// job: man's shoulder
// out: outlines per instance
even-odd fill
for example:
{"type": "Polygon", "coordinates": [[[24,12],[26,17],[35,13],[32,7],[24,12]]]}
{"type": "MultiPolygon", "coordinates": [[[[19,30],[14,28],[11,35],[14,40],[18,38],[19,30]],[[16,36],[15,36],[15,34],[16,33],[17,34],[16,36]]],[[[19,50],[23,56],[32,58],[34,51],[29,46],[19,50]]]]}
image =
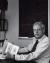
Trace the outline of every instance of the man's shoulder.
{"type": "Polygon", "coordinates": [[[46,36],[42,39],[41,44],[48,46],[49,46],[49,40],[47,36],[45,35],[46,36]]]}
{"type": "Polygon", "coordinates": [[[43,41],[49,41],[49,40],[48,36],[44,35],[44,37],[43,41]]]}

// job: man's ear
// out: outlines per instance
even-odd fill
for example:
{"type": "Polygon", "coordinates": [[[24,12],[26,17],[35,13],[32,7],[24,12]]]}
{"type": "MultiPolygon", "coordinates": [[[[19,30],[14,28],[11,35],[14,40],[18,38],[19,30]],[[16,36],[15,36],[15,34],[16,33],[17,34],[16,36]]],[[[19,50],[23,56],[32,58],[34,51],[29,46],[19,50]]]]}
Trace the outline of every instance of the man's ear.
{"type": "Polygon", "coordinates": [[[43,35],[45,32],[45,26],[43,24],[42,27],[43,35]]]}
{"type": "Polygon", "coordinates": [[[45,28],[42,29],[44,35],[45,32],[45,28]]]}

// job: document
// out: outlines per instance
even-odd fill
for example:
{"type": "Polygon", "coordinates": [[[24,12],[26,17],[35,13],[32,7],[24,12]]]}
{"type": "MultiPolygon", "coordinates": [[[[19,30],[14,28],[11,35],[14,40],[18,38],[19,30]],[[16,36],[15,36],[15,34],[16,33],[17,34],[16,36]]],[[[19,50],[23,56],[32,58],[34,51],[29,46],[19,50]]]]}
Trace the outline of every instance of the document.
{"type": "Polygon", "coordinates": [[[19,46],[13,44],[9,42],[5,42],[3,49],[3,53],[7,53],[8,52],[13,55],[16,54],[17,54],[18,50],[19,50],[19,46]]]}

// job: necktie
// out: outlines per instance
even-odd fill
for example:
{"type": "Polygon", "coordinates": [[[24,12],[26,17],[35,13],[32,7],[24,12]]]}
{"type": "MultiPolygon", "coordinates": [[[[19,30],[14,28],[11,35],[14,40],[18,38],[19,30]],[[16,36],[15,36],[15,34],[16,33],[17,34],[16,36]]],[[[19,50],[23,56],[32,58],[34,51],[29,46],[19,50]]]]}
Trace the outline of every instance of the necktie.
{"type": "Polygon", "coordinates": [[[31,51],[32,52],[34,52],[36,49],[37,43],[38,45],[38,41],[37,39],[31,51]]]}

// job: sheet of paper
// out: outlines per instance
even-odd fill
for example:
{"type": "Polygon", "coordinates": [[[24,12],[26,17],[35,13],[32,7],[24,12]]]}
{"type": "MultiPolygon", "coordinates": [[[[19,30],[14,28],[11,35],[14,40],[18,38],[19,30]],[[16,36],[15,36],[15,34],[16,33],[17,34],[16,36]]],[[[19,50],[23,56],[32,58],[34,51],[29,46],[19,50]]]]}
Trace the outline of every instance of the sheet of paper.
{"type": "Polygon", "coordinates": [[[17,54],[18,50],[19,50],[19,46],[13,44],[9,42],[5,42],[3,49],[3,52],[6,53],[8,52],[13,55],[13,54],[17,54]]]}

